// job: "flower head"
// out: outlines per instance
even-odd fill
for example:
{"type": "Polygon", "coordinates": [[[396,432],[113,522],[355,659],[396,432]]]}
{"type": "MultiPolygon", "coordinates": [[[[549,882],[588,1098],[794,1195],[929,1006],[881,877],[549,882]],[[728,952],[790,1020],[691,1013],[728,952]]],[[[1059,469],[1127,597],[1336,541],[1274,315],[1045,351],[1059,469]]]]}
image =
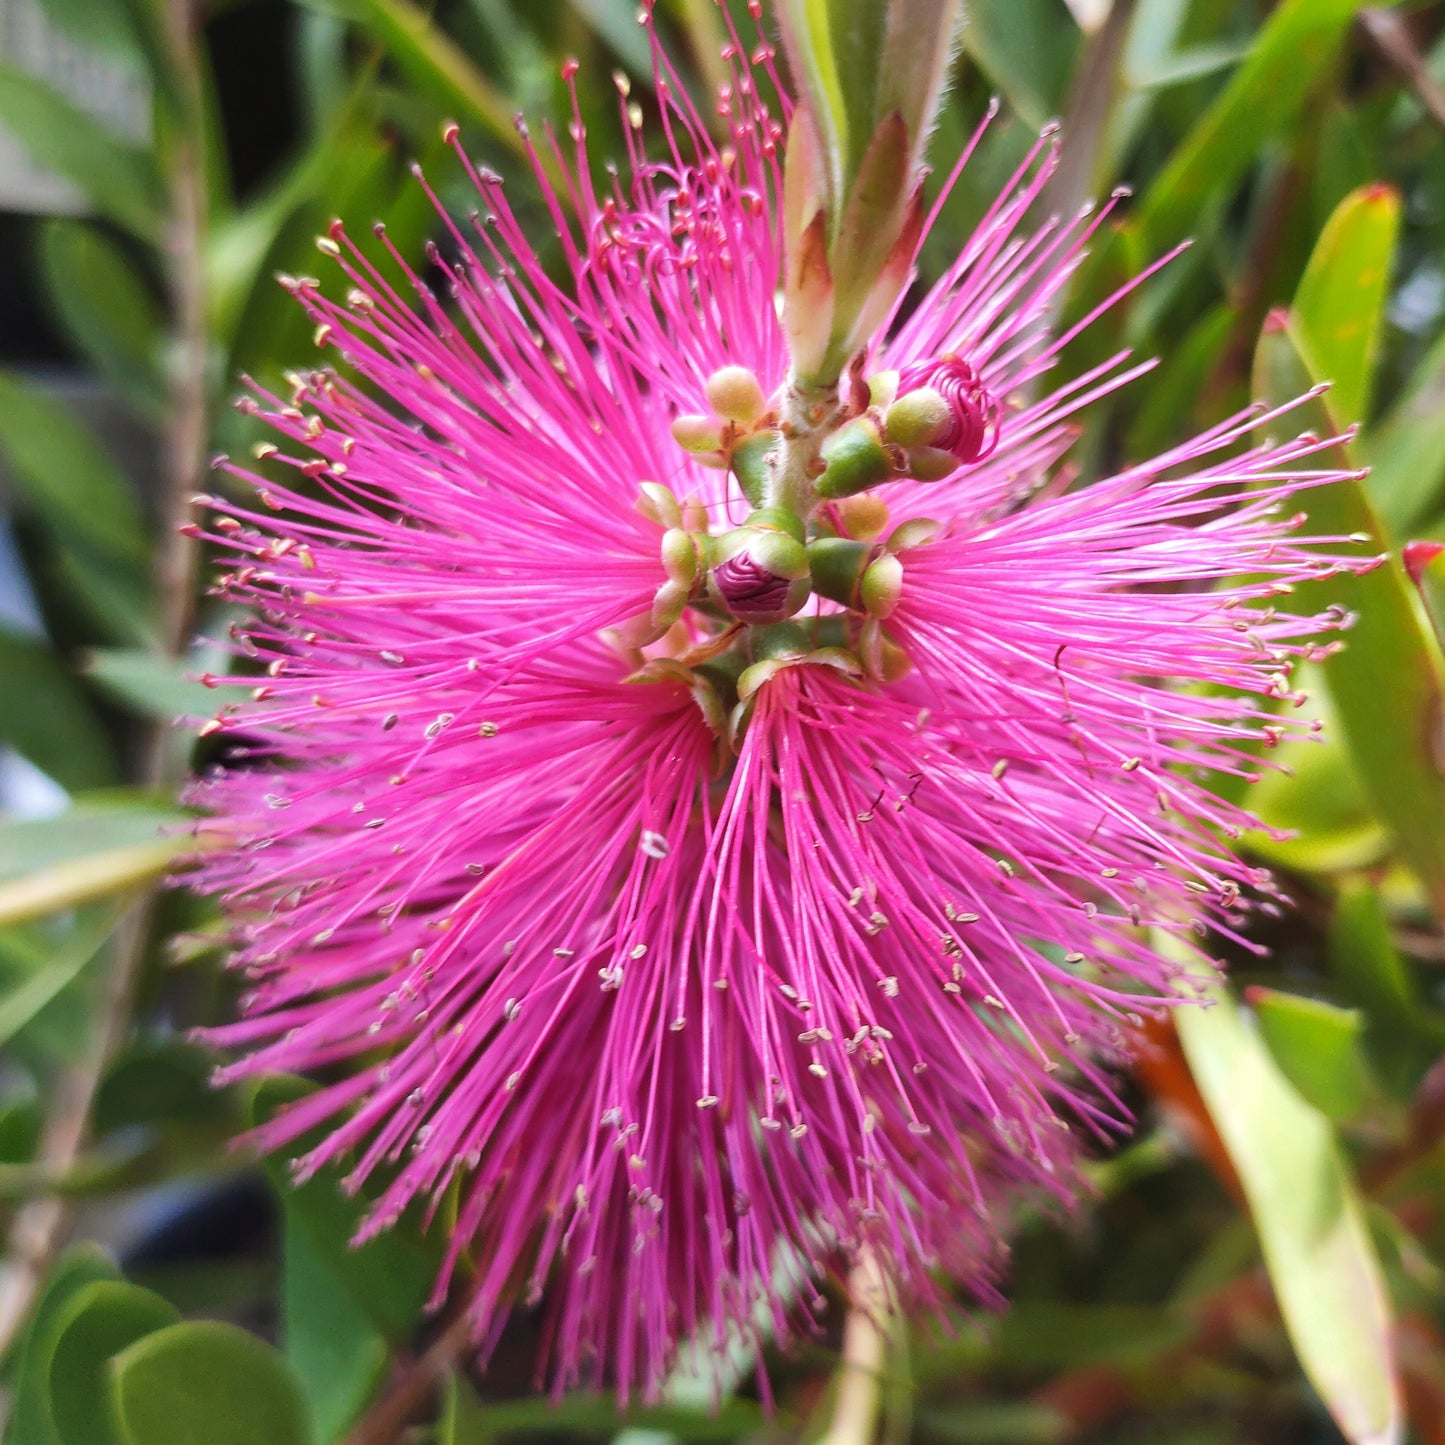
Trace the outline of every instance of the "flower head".
{"type": "Polygon", "coordinates": [[[870,340],[837,390],[798,397],[774,297],[782,278],[779,145],[786,117],[768,48],[733,45],[720,146],[659,58],[665,158],[649,160],[629,110],[630,177],[595,175],[578,121],[564,190],[545,190],[571,275],[564,287],[544,269],[498,182],[456,150],[480,197],[423,277],[388,246],[358,246],[338,223],[319,244],[342,280],[287,282],[341,366],[299,374],[286,398],[257,390],[244,402],[276,431],[261,453],[296,473],[288,487],[234,465],[256,504],[222,505],[210,533],[234,558],[219,591],[253,609],[236,642],[267,674],[210,726],[244,735],[250,765],[201,779],[194,794],[232,846],[203,860],[200,884],[223,898],[248,986],[243,1018],[212,1035],[240,1057],[225,1074],[324,1070],[329,1083],[258,1132],[269,1149],[329,1125],[301,1172],[345,1162],[347,1182],[386,1181],[368,1230],[458,1186],[460,1202],[438,1300],[465,1252],[479,1345],[489,1349],[513,1305],[545,1299],[552,1378],[658,1387],[685,1337],[712,1348],[788,1332],[818,1309],[817,1283],[866,1249],[904,1290],[927,1297],[946,1275],[989,1297],[1012,1200],[1072,1196],[1080,1146],[1117,1128],[1123,1111],[1108,1078],[1130,1018],[1172,992],[1178,967],[1151,948],[1150,932],[1232,934],[1269,879],[1227,851],[1250,819],[1208,789],[1208,776],[1256,771],[1255,750],[1301,725],[1274,715],[1294,668],[1341,619],[1290,613],[1292,585],[1357,565],[1300,529],[1289,495],[1332,478],[1317,438],[1256,444],[1257,410],[1237,415],[1149,462],[1072,491],[1064,463],[1078,410],[1149,369],[1120,355],[1050,390],[1044,380],[1066,341],[1046,325],[1100,215],[1020,229],[1055,165],[1055,139],[1042,137],[937,285],[891,334],[870,340]],[[799,414],[822,441],[794,467],[799,414]]]}

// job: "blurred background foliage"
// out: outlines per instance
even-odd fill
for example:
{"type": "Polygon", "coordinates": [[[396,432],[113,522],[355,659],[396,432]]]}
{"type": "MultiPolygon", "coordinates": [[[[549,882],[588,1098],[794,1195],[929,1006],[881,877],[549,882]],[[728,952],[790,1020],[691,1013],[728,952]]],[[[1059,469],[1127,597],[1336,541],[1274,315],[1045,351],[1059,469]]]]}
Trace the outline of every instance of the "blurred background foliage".
{"type": "MultiPolygon", "coordinates": [[[[412,1223],[356,1252],[345,1243],[361,1211],[327,1176],[292,1190],[282,1161],[259,1164],[227,1140],[303,1084],[216,1093],[190,1028],[227,1016],[234,1002],[207,907],[160,884],[181,842],[176,791],[191,763],[224,755],[173,716],[208,717],[215,699],[197,676],[226,671],[228,612],[204,593],[203,562],[178,528],[215,455],[258,440],[231,402],[243,371],[274,387],[313,353],[305,319],[272,278],[311,270],[313,238],[332,216],[384,220],[399,252],[417,258],[438,221],[408,169],[419,160],[449,206],[470,203],[438,132],[453,117],[542,237],[549,231],[512,117],[566,118],[562,58],[577,56],[594,155],[622,155],[613,70],[628,72],[635,104],[650,110],[650,60],[630,0],[226,0],[0,0],[0,167],[30,179],[0,192],[0,1216],[0,1386],[13,1445],[375,1445],[401,1439],[459,1445],[527,1438],[668,1442],[831,1438],[839,1331],[768,1365],[777,1413],[761,1410],[757,1382],[711,1361],[678,1376],[663,1407],[626,1413],[598,1398],[539,1399],[530,1376],[533,1318],[519,1315],[484,1377],[459,1355],[456,1323],[422,1316],[438,1246],[412,1223]]],[[[1395,563],[1310,600],[1358,614],[1348,649],[1306,682],[1328,730],[1240,791],[1285,841],[1255,833],[1242,845],[1284,877],[1298,910],[1260,920],[1219,1007],[1147,1029],[1128,1089],[1138,1133],[1091,1169],[1098,1197],[1073,1217],[1022,1220],[1005,1315],[901,1327],[890,1346],[880,1429],[889,1441],[988,1442],[1445,1442],[1445,760],[1440,643],[1403,570],[1395,563]]],[[[1128,345],[1160,360],[1156,373],[1090,413],[1079,452],[1083,477],[1155,452],[1245,403],[1333,381],[1310,424],[1351,432],[1338,450],[1369,477],[1310,499],[1316,526],[1398,544],[1445,530],[1445,3],[1369,6],[1336,0],[976,0],[933,157],[945,169],[996,93],[1003,105],[927,243],[924,276],[943,268],[1045,122],[1062,118],[1068,146],[1046,203],[1062,211],[1131,183],[1070,290],[1066,326],[1187,236],[1191,247],[1071,343],[1066,375],[1128,345]]],[[[723,27],[711,0],[658,0],[658,29],[698,89],[717,83],[723,27]]]]}

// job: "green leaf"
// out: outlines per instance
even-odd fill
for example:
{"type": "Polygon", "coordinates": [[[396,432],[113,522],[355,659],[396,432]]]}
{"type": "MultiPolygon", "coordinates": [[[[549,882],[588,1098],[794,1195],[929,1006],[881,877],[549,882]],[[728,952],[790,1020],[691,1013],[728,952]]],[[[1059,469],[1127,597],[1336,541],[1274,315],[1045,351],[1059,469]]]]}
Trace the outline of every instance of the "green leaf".
{"type": "Polygon", "coordinates": [[[194,838],[182,830],[161,836],[161,828],[175,829],[187,815],[123,793],[113,797],[85,800],[53,819],[0,823],[0,925],[13,924],[142,884],[164,872],[179,855],[196,847],[194,838]]]}
{"type": "Polygon", "coordinates": [[[1280,0],[1256,36],[1251,51],[1223,91],[1196,124],[1149,189],[1140,208],[1140,223],[1154,249],[1182,238],[1205,207],[1227,197],[1257,159],[1263,142],[1292,126],[1301,115],[1310,93],[1334,62],[1354,16],[1365,0],[1280,0]]]}
{"type": "Polygon", "coordinates": [[[0,884],[0,927],[8,927],[117,893],[132,890],[162,875],[189,844],[185,839],[170,838],[70,859],[0,884]]]}
{"type": "Polygon", "coordinates": [[[439,1429],[438,1445],[491,1445],[496,1435],[488,1420],[488,1412],[465,1377],[453,1370],[446,1378],[439,1429]]]}
{"type": "Polygon", "coordinates": [[[135,42],[135,31],[128,0],[41,0],[44,9],[54,22],[88,48],[99,50],[118,58],[131,56],[135,42]]]}
{"type": "Polygon", "coordinates": [[[63,1445],[52,1418],[49,1382],[50,1364],[67,1304],[93,1282],[118,1278],[118,1272],[109,1258],[94,1244],[82,1244],[72,1247],[56,1261],[33,1308],[28,1325],[18,1344],[13,1403],[6,1440],[14,1445],[63,1445]]]}
{"type": "Polygon", "coordinates": [[[1360,1113],[1372,1094],[1372,1081],[1361,1050],[1364,1015],[1358,1010],[1341,1008],[1317,999],[1257,986],[1245,993],[1265,1042],[1282,1073],[1308,1103],[1333,1120],[1350,1120],[1360,1113]]]}
{"type": "Polygon", "coordinates": [[[93,1131],[100,1136],[138,1126],[161,1124],[234,1124],[235,1103],[226,1092],[211,1086],[212,1061],[201,1049],[173,1038],[162,1040],[137,1040],[112,1065],[99,1086],[92,1112],[93,1131]]]}
{"type": "Polygon", "coordinates": [[[1366,416],[1387,292],[1392,258],[1399,231],[1401,204],[1398,193],[1386,186],[1372,185],[1351,193],[1335,209],[1317,241],[1292,306],[1293,333],[1312,377],[1332,383],[1328,404],[1332,415],[1347,422],[1358,422],[1366,416]]]}
{"type": "Polygon", "coordinates": [[[1008,1368],[1059,1370],[1106,1363],[1119,1368],[1141,1367],[1185,1343],[1197,1327],[1185,1312],[1144,1305],[1086,1305],[1052,1301],[1024,1301],[1012,1306],[1001,1320],[995,1340],[995,1357],[1008,1368]]]}
{"type": "Polygon", "coordinates": [[[314,1244],[312,1234],[298,1222],[296,1210],[287,1208],[282,1219],[282,1345],[305,1391],[316,1438],[329,1441],[340,1438],[374,1393],[383,1376],[388,1358],[388,1345],[356,1298],[353,1286],[335,1270],[331,1255],[314,1244]]]}
{"type": "Polygon", "coordinates": [[[633,0],[570,0],[571,5],[612,49],[620,60],[636,75],[643,76],[651,73],[652,60],[646,33],[638,21],[638,9],[633,0]]]}
{"type": "Polygon", "coordinates": [[[1327,684],[1328,673],[1338,658],[1322,664],[1303,663],[1293,676],[1300,689],[1310,697],[1312,709],[1323,730],[1318,734],[1286,738],[1266,755],[1270,766],[1248,790],[1248,806],[1264,827],[1249,836],[1248,849],[1274,865],[1303,873],[1323,874],[1351,871],[1371,866],[1387,857],[1393,842],[1389,831],[1377,818],[1368,801],[1344,737],[1342,726],[1327,684]]]}
{"type": "Polygon", "coordinates": [[[156,298],[121,248],[94,226],[56,218],[45,225],[40,236],[40,260],[50,299],[65,330],[104,380],[143,417],[159,421],[164,408],[165,384],[158,357],[165,321],[156,298]]]}
{"type": "Polygon", "coordinates": [[[102,925],[78,929],[52,950],[41,950],[13,931],[0,932],[0,959],[28,964],[28,978],[0,997],[0,1047],[10,1042],[77,978],[100,950],[109,932],[109,923],[107,919],[102,925]]]}
{"type": "MultiPolygon", "coordinates": [[[[1425,632],[1403,568],[1393,556],[1366,575],[1342,582],[1327,579],[1297,586],[1291,605],[1304,615],[1341,604],[1357,616],[1342,652],[1330,659],[1324,673],[1358,774],[1376,811],[1395,833],[1402,854],[1439,905],[1445,906],[1445,780],[1433,757],[1430,743],[1441,716],[1442,700],[1432,641],[1425,632]]],[[[1296,499],[1308,515],[1308,532],[1320,535],[1372,537],[1374,550],[1390,544],[1360,482],[1348,480],[1304,492],[1296,499]]],[[[1255,356],[1256,393],[1275,404],[1300,395],[1313,381],[1290,326],[1274,316],[1266,327],[1255,356]]],[[[1299,407],[1286,418],[1291,428],[1312,429],[1327,437],[1341,430],[1338,418],[1327,409],[1328,396],[1299,407]]],[[[1351,470],[1356,464],[1348,446],[1338,445],[1318,457],[1312,464],[1351,470]]]]}
{"type": "Polygon", "coordinates": [[[1299,1097],[1226,990],[1213,984],[1205,993],[1211,1007],[1182,1007],[1173,1014],[1190,1068],[1243,1187],[1281,1313],[1303,1371],[1353,1445],[1386,1445],[1399,1439],[1404,1425],[1393,1355],[1391,1309],[1363,1206],[1327,1119],[1299,1097]]]}
{"type": "Polygon", "coordinates": [[[185,822],[188,815],[178,808],[161,804],[146,795],[116,791],[77,799],[67,811],[52,818],[0,823],[0,883],[46,868],[96,854],[155,841],[160,831],[185,822]]]}
{"type": "Polygon", "coordinates": [[[22,141],[39,167],[61,174],[78,186],[102,214],[145,241],[157,241],[162,228],[161,187],[149,154],[117,140],[96,121],[43,82],[14,67],[0,63],[0,121],[22,141]]]}
{"type": "Polygon", "coordinates": [[[280,1354],[246,1331],[228,1324],[207,1321],[179,1323],[150,1335],[123,1351],[112,1363],[112,1386],[127,1445],[291,1445],[310,1445],[313,1440],[299,1383],[280,1354]]]}
{"type": "Polygon", "coordinates": [[[145,564],[149,546],[138,501],[125,476],[69,409],[9,373],[0,371],[0,456],[22,497],[63,537],[70,538],[102,557],[118,559],[140,570],[145,564]]]}
{"type": "MultiPolygon", "coordinates": [[[[780,0],[776,11],[787,49],[798,101],[806,104],[821,145],[823,168],[827,178],[824,192],[838,208],[849,171],[850,146],[854,145],[847,99],[843,92],[835,50],[833,18],[827,0],[780,0]]],[[[864,107],[863,120],[870,114],[874,92],[870,89],[858,102],[864,107]]]]}
{"type": "MultiPolygon", "coordinates": [[[[503,1400],[479,1405],[490,1433],[457,1435],[455,1445],[481,1445],[494,1436],[542,1434],[549,1437],[577,1434],[596,1437],[626,1429],[673,1434],[692,1442],[728,1442],[751,1437],[763,1431],[769,1422],[757,1402],[732,1399],[713,1410],[666,1405],[620,1410],[614,1397],[580,1390],[555,1400],[544,1396],[503,1400]]],[[[474,1422],[476,1410],[470,1410],[467,1417],[474,1422]]]]}
{"type": "Polygon", "coordinates": [[[1036,133],[1061,110],[1072,62],[1079,43],[1079,30],[1063,13],[1063,7],[1048,0],[985,0],[967,6],[962,36],[963,48],[990,83],[1004,96],[1012,113],[1018,116],[1029,131],[1036,133]]]}
{"type": "Polygon", "coordinates": [[[63,1445],[128,1445],[116,1420],[108,1387],[108,1365],[111,1358],[136,1341],[179,1321],[179,1311],[159,1296],[123,1281],[98,1281],[80,1290],[68,1303],[59,1320],[55,1346],[50,1359],[49,1382],[52,1418],[63,1445]]]}
{"type": "Polygon", "coordinates": [[[17,634],[0,625],[0,722],[0,738],[69,791],[98,788],[117,781],[117,770],[109,737],[94,716],[89,701],[55,652],[42,641],[17,634]]]}
{"type": "Polygon", "coordinates": [[[1361,451],[1372,469],[1366,485],[1372,501],[1395,536],[1405,535],[1433,516],[1440,504],[1442,487],[1445,483],[1445,336],[1441,337],[1419,363],[1399,401],[1361,441],[1361,451]]]}
{"type": "Polygon", "coordinates": [[[184,715],[208,717],[216,711],[219,694],[187,674],[186,668],[174,658],[144,649],[94,649],[85,656],[85,672],[106,691],[140,715],[168,722],[184,715]]]}
{"type": "MultiPolygon", "coordinates": [[[[440,1265],[442,1243],[436,1233],[426,1239],[420,1238],[410,1217],[356,1248],[349,1244],[361,1223],[368,1202],[363,1198],[347,1198],[340,1190],[337,1171],[324,1171],[298,1188],[291,1180],[284,1159],[273,1155],[262,1161],[281,1201],[288,1229],[304,1237],[315,1263],[325,1262],[334,1281],[343,1286],[357,1310],[368,1319],[380,1336],[395,1343],[407,1343],[415,1332],[440,1265]]],[[[262,1082],[252,1102],[252,1117],[257,1123],[313,1091],[313,1086],[299,1080],[279,1077],[262,1082]]],[[[307,1147],[305,1139],[287,1148],[293,1158],[307,1147]]]]}
{"type": "MultiPolygon", "coordinates": [[[[443,109],[457,111],[457,119],[477,121],[510,150],[522,155],[525,149],[514,123],[513,109],[507,100],[473,64],[462,49],[437,27],[427,13],[407,0],[344,0],[346,10],[368,34],[381,44],[418,89],[443,109]]],[[[556,168],[543,149],[538,154],[549,174],[556,168]]]]}
{"type": "Polygon", "coordinates": [[[1372,884],[1359,880],[1342,888],[1331,919],[1328,952],[1331,969],[1343,995],[1366,1012],[1368,1023],[1365,1041],[1377,1075],[1397,1097],[1407,1097],[1438,1050],[1445,1045],[1445,1019],[1425,1006],[1410,968],[1395,947],[1382,901],[1372,884]]]}

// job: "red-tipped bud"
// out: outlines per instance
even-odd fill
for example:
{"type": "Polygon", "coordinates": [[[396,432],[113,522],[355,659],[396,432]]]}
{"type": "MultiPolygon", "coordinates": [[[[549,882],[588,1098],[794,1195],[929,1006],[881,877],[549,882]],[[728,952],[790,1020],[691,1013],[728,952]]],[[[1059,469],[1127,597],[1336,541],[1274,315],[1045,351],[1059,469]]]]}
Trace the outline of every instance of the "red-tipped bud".
{"type": "Polygon", "coordinates": [[[1445,543],[1418,540],[1407,543],[1401,550],[1401,560],[1412,581],[1419,587],[1425,570],[1434,559],[1445,551],[1445,543]]]}

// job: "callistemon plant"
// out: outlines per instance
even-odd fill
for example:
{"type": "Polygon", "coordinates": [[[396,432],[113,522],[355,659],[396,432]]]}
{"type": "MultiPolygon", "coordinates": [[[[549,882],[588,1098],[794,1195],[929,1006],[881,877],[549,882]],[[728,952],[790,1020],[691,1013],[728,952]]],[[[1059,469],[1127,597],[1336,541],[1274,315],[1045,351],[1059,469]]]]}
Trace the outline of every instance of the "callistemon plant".
{"type": "MultiPolygon", "coordinates": [[[[451,1201],[450,1248],[436,1295],[469,1307],[483,1354],[518,1305],[544,1310],[544,1368],[559,1387],[584,1379],[656,1391],[686,1340],[708,1351],[791,1337],[859,1260],[903,1301],[993,1292],[1014,1202],[1074,1196],[1079,1152],[1121,1126],[1110,1077],[1138,1012],[1170,997],[1211,928],[1233,938],[1270,883],[1228,850],[1252,821],[1210,788],[1301,724],[1289,675],[1341,618],[1291,613],[1291,586],[1352,566],[1330,539],[1303,537],[1292,493],[1331,480],[1318,439],[1255,443],[1288,423],[1253,409],[1128,470],[1081,485],[1067,459],[1081,410],[1149,369],[1121,355],[1060,382],[1048,324],[1103,212],[1024,227],[1056,166],[1056,140],[1041,138],[933,289],[899,311],[923,233],[920,150],[948,49],[948,6],[895,4],[875,52],[900,101],[843,146],[813,102],[792,106],[760,29],[729,47],[721,143],[659,55],[653,127],[622,90],[628,168],[600,170],[581,134],[529,140],[567,274],[545,267],[498,181],[452,143],[478,194],[471,216],[446,216],[426,269],[337,223],[319,243],[334,280],[286,279],[338,367],[296,374],[293,394],[245,399],[276,435],[205,530],[231,557],[219,595],[251,612],[235,632],[253,690],[202,729],[236,735],[229,765],[195,784],[210,843],[197,878],[225,902],[244,1017],[210,1036],[237,1056],[224,1078],[299,1070],[323,1085],[256,1132],[268,1150],[329,1130],[294,1166],[378,1191],[366,1233],[388,1227],[411,1202],[451,1201]]],[[[793,72],[817,88],[805,32],[793,72]]]]}

